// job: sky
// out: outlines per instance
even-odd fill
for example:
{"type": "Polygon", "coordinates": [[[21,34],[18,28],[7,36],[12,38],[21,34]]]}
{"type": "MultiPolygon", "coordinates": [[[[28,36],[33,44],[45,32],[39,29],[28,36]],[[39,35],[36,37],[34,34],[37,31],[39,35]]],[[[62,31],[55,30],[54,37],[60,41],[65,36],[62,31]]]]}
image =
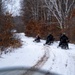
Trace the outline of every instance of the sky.
{"type": "Polygon", "coordinates": [[[14,15],[14,16],[19,15],[20,15],[20,11],[21,7],[19,6],[21,6],[21,2],[19,2],[23,0],[1,0],[4,1],[3,5],[5,5],[4,8],[6,5],[6,13],[8,11],[14,15]]]}

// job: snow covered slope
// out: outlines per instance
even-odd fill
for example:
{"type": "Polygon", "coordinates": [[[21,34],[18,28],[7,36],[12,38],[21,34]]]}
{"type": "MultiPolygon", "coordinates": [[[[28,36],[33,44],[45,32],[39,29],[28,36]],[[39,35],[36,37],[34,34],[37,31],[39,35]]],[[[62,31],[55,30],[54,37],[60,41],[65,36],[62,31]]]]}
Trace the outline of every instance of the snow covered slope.
{"type": "Polygon", "coordinates": [[[46,46],[42,45],[45,43],[45,40],[41,40],[41,42],[39,43],[33,42],[34,38],[24,36],[23,32],[22,34],[18,34],[23,42],[23,46],[21,48],[17,49],[16,49],[10,53],[5,54],[4,53],[0,59],[0,69],[6,67],[20,66],[27,67],[39,68],[40,69],[45,70],[56,73],[63,75],[75,75],[75,45],[73,44],[69,44],[69,48],[70,48],[69,50],[65,50],[60,48],[57,48],[59,42],[55,42],[51,45],[44,45],[46,46]]]}

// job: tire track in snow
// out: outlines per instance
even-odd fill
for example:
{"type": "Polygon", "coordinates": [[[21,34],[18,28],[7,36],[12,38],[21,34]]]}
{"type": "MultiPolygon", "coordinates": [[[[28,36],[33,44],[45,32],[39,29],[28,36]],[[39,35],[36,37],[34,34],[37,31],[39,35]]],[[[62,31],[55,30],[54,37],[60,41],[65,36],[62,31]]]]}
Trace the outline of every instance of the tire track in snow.
{"type": "MultiPolygon", "coordinates": [[[[52,53],[54,53],[54,57],[50,68],[49,67],[49,71],[53,71],[57,70],[58,73],[62,73],[64,75],[75,75],[75,70],[74,72],[75,68],[75,64],[74,60],[75,60],[72,56],[73,55],[64,50],[59,50],[57,51],[53,50],[56,51],[52,53]],[[60,64],[59,65],[59,66],[56,65],[60,64]],[[61,69],[62,69],[62,70],[61,71],[61,69]]],[[[53,51],[52,49],[51,53],[53,51]]]]}
{"type": "MultiPolygon", "coordinates": [[[[49,60],[51,61],[47,61],[51,63],[50,64],[49,71],[51,71],[51,68],[52,70],[54,63],[55,65],[56,56],[54,52],[52,51],[51,47],[49,47],[50,51],[49,50],[50,54],[49,60]]],[[[48,71],[46,74],[48,75],[48,71]]]]}
{"type": "Polygon", "coordinates": [[[39,69],[45,64],[49,57],[49,46],[44,46],[42,50],[46,51],[45,52],[43,56],[42,56],[40,60],[38,60],[38,62],[28,70],[22,75],[34,75],[32,74],[37,73],[32,71],[33,70],[34,70],[37,71],[39,69]],[[35,70],[35,69],[36,69],[36,70],[35,70]]]}
{"type": "Polygon", "coordinates": [[[51,70],[53,66],[55,63],[55,59],[56,57],[54,53],[50,47],[52,53],[54,57],[52,60],[52,64],[49,70],[51,70]]]}
{"type": "Polygon", "coordinates": [[[68,61],[67,57],[68,57],[66,53],[63,51],[61,50],[57,52],[54,52],[55,56],[55,59],[53,63],[52,68],[49,69],[49,71],[53,71],[58,70],[56,71],[60,74],[63,73],[63,75],[64,75],[64,73],[62,69],[66,70],[66,68],[68,64],[67,65],[68,61]],[[63,57],[66,56],[65,58],[63,57]],[[59,65],[58,66],[58,64],[59,64],[59,65]]]}

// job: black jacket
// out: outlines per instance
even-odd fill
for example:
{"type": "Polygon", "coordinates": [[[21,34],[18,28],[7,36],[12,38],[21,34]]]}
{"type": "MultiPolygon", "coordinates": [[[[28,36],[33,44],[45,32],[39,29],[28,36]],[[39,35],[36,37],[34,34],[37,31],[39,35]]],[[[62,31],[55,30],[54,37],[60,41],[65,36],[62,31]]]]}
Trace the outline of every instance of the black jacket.
{"type": "Polygon", "coordinates": [[[70,41],[69,40],[67,36],[66,35],[62,35],[60,38],[60,42],[66,43],[70,41]]]}

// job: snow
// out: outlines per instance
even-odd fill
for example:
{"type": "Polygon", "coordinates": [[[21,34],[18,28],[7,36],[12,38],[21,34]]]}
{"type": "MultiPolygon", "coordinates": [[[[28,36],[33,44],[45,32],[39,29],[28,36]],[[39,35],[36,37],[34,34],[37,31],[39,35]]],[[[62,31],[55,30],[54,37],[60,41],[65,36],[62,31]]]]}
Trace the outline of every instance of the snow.
{"type": "Polygon", "coordinates": [[[50,52],[50,58],[49,59],[43,67],[44,70],[48,70],[59,74],[66,75],[75,75],[75,45],[69,44],[70,48],[69,50],[64,50],[60,48],[57,48],[57,43],[54,44],[50,47],[51,51],[50,49],[51,54],[50,52]],[[49,65],[50,65],[50,66],[49,67],[49,65]],[[46,69],[46,67],[47,67],[47,68],[46,69]]]}
{"type": "Polygon", "coordinates": [[[59,42],[57,41],[55,42],[51,45],[44,45],[46,46],[42,45],[45,43],[45,40],[41,40],[41,42],[39,43],[33,42],[34,38],[30,37],[26,37],[22,32],[21,34],[17,34],[19,38],[20,37],[21,38],[23,45],[21,48],[15,49],[10,53],[4,54],[3,53],[0,59],[0,69],[2,68],[9,67],[18,66],[16,67],[20,66],[23,67],[21,66],[26,67],[31,67],[35,66],[37,68],[48,71],[60,74],[61,75],[75,75],[75,46],[74,44],[70,44],[69,42],[69,49],[67,50],[59,48],[61,47],[57,48],[59,42]],[[40,63],[37,61],[40,61],[44,55],[45,55],[45,56],[41,62],[40,63]]]}
{"type": "Polygon", "coordinates": [[[12,52],[7,54],[4,54],[2,55],[2,58],[0,58],[0,68],[3,68],[3,67],[12,67],[12,66],[25,66],[25,67],[30,67],[33,66],[40,58],[44,54],[44,51],[43,50],[41,50],[42,47],[38,45],[38,46],[35,43],[32,42],[33,41],[33,38],[27,38],[27,37],[24,37],[24,35],[22,34],[23,36],[21,36],[22,37],[22,40],[25,40],[23,41],[24,44],[23,45],[21,48],[18,49],[16,49],[12,52]],[[25,38],[25,39],[24,38],[25,38]],[[26,42],[27,41],[27,42],[26,42]],[[32,42],[32,43],[31,42],[32,42]],[[30,43],[30,44],[29,44],[30,43]],[[38,48],[37,48],[38,47],[38,48]]]}

